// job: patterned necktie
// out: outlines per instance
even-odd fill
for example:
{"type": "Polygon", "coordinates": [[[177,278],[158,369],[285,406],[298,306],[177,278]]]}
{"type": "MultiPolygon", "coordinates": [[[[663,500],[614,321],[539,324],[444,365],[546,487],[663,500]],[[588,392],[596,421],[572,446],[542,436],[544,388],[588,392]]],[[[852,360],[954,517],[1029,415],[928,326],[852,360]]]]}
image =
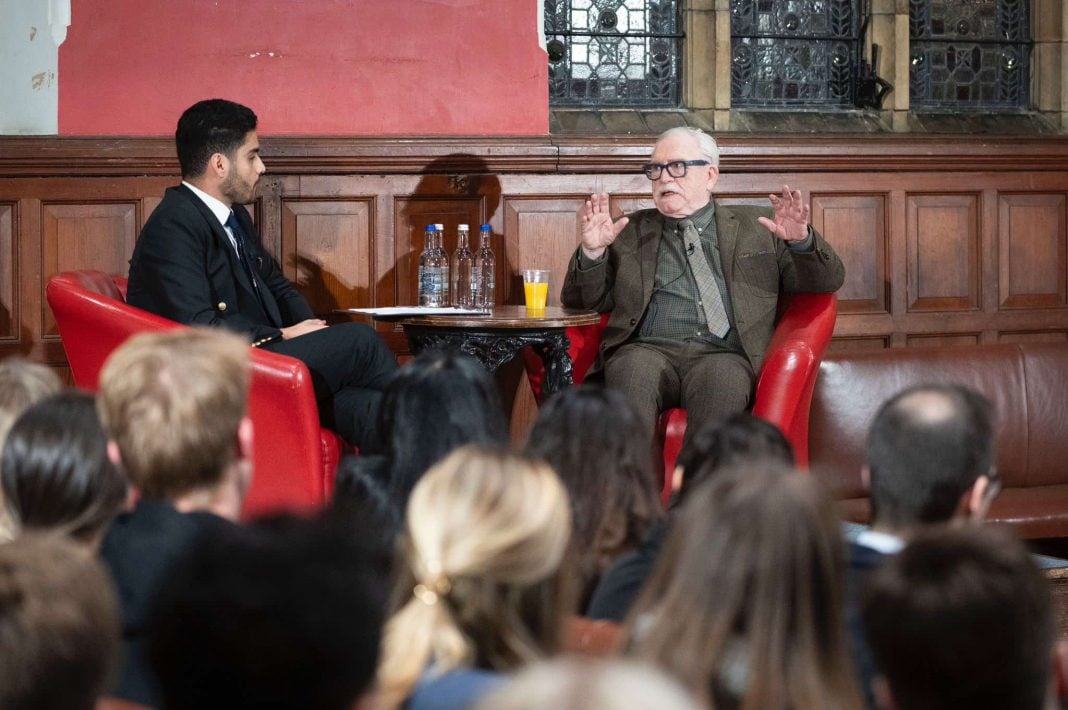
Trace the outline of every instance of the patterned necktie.
{"type": "Polygon", "coordinates": [[[259,288],[255,273],[251,267],[246,255],[245,244],[245,238],[236,218],[235,214],[231,212],[228,217],[225,224],[229,227],[233,235],[239,260],[257,295],[259,294],[259,288]]]}
{"type": "Polygon", "coordinates": [[[691,219],[683,219],[678,222],[683,231],[683,237],[688,263],[697,285],[700,298],[699,304],[704,312],[706,321],[710,332],[720,338],[724,338],[730,329],[730,325],[718,286],[704,253],[700,240],[699,232],[691,219]]]}

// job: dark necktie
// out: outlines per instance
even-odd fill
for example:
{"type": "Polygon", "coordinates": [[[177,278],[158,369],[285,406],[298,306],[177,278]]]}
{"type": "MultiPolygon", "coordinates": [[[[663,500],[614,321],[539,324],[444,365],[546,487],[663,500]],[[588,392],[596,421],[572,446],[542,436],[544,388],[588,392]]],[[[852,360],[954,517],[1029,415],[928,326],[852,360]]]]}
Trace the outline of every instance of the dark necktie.
{"type": "Polygon", "coordinates": [[[237,221],[235,214],[231,211],[225,223],[230,229],[233,235],[239,260],[256,293],[259,295],[259,288],[258,281],[246,255],[245,240],[244,234],[237,221]]]}
{"type": "Polygon", "coordinates": [[[703,251],[698,230],[691,219],[679,220],[679,225],[682,230],[687,259],[698,289],[700,300],[699,304],[703,310],[708,327],[710,332],[720,338],[724,338],[729,330],[730,325],[717,283],[703,251]]]}

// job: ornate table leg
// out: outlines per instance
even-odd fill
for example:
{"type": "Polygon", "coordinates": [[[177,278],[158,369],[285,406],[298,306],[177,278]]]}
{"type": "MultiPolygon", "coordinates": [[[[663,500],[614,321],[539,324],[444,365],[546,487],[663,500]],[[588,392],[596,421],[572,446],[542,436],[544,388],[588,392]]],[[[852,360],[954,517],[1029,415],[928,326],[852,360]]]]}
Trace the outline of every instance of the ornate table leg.
{"type": "Polygon", "coordinates": [[[573,384],[573,363],[568,352],[570,342],[565,332],[560,330],[546,334],[544,341],[534,346],[535,350],[541,358],[545,366],[546,375],[543,390],[546,397],[573,384]]]}

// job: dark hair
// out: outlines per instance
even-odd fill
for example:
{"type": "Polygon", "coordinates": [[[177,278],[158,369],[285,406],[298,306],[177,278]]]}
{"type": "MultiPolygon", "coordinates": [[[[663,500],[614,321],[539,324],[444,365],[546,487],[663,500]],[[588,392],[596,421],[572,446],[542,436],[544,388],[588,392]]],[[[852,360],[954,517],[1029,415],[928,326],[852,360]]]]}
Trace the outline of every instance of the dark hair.
{"type": "Polygon", "coordinates": [[[991,403],[982,395],[961,385],[927,384],[906,389],[885,402],[876,414],[869,433],[867,459],[870,475],[872,519],[876,524],[898,527],[946,521],[954,515],[962,495],[973,485],[978,477],[989,473],[994,462],[995,444],[991,403]]]}
{"type": "Polygon", "coordinates": [[[379,431],[383,441],[384,454],[388,460],[390,497],[401,520],[412,489],[427,469],[463,444],[508,445],[508,429],[494,380],[476,359],[457,351],[431,350],[422,353],[395,373],[385,388],[379,416],[379,431]]]}
{"type": "Polygon", "coordinates": [[[703,481],[716,471],[729,465],[767,459],[791,466],[796,463],[792,446],[778,427],[745,411],[734,414],[722,421],[710,421],[701,426],[680,452],[676,462],[683,470],[683,480],[673,505],[680,503],[703,481]]]}
{"type": "Polygon", "coordinates": [[[844,579],[843,544],[834,505],[818,480],[768,460],[726,468],[704,482],[683,505],[655,571],[628,619],[627,633],[637,655],[664,668],[717,708],[855,708],[860,704],[853,669],[846,646],[842,606],[844,579]]]}
{"type": "Polygon", "coordinates": [[[105,689],[118,654],[120,631],[118,602],[108,573],[89,549],[59,536],[29,534],[0,546],[0,707],[13,710],[92,710],[105,689]]]}
{"type": "Polygon", "coordinates": [[[148,655],[159,681],[164,707],[175,710],[211,707],[272,709],[307,708],[311,710],[346,710],[372,686],[388,592],[384,560],[363,542],[362,530],[335,518],[311,520],[282,516],[247,527],[227,526],[204,538],[179,562],[162,587],[148,629],[148,655]]]}
{"type": "Polygon", "coordinates": [[[41,401],[27,409],[15,422],[3,446],[0,469],[5,505],[22,529],[56,530],[84,540],[94,540],[119,512],[126,498],[127,486],[125,478],[108,458],[106,438],[96,411],[94,396],[84,392],[68,391],[41,401]]]}
{"type": "Polygon", "coordinates": [[[573,515],[572,546],[584,589],[597,578],[609,555],[617,555],[638,544],[649,525],[659,517],[661,509],[653,474],[653,456],[642,422],[624,395],[617,390],[589,385],[561,390],[548,399],[540,410],[524,450],[527,455],[543,459],[555,469],[568,492],[573,515]]]}
{"type": "Polygon", "coordinates": [[[1048,584],[1023,544],[1005,531],[994,528],[937,526],[917,532],[903,551],[887,559],[870,576],[862,602],[864,629],[878,668],[888,682],[898,708],[949,708],[1039,710],[1044,707],[1055,637],[1054,617],[1048,584]]]}
{"type": "Polygon", "coordinates": [[[219,153],[232,157],[235,150],[242,145],[247,134],[257,128],[257,118],[255,112],[240,104],[222,99],[210,99],[196,103],[184,112],[178,122],[175,137],[178,157],[183,177],[190,178],[202,175],[212,154],[219,153]]]}

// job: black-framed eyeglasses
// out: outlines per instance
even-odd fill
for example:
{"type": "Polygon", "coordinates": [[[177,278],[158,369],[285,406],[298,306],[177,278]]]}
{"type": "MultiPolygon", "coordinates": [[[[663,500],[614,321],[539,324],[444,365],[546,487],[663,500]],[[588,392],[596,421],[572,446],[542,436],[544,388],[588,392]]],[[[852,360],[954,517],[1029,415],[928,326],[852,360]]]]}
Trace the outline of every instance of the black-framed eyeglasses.
{"type": "Polygon", "coordinates": [[[686,175],[688,166],[698,166],[711,165],[710,160],[699,159],[694,160],[686,160],[672,161],[666,164],[660,163],[648,163],[642,166],[642,171],[648,179],[655,181],[661,177],[662,173],[665,169],[670,176],[676,178],[681,178],[686,175]]]}

